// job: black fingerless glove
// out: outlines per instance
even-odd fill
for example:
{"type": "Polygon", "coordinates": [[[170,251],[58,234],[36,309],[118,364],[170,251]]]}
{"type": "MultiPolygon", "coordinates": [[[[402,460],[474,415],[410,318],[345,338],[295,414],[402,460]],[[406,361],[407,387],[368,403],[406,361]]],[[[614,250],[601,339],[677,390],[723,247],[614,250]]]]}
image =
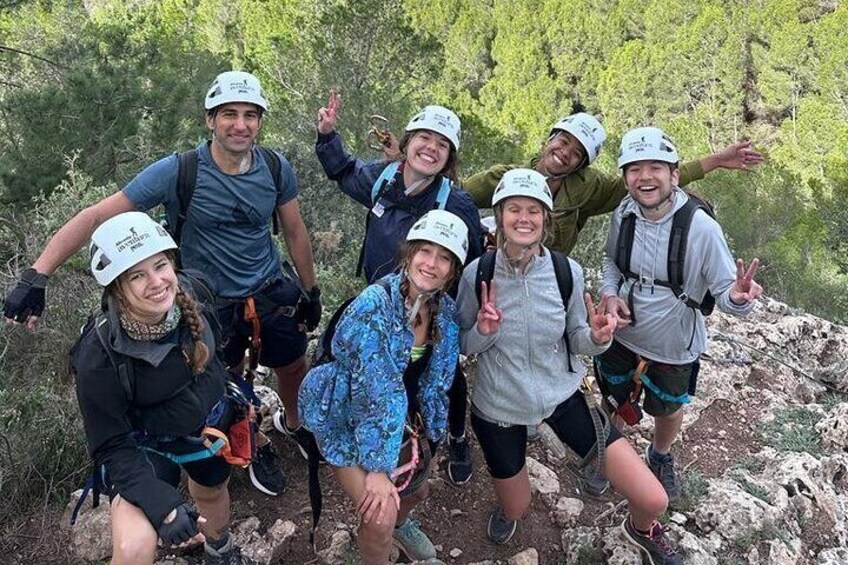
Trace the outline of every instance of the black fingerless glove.
{"type": "Polygon", "coordinates": [[[199,533],[197,522],[200,515],[187,504],[184,503],[176,508],[176,516],[171,522],[167,523],[163,522],[158,529],[158,534],[165,547],[178,545],[189,540],[199,533]]]}
{"type": "Polygon", "coordinates": [[[301,297],[298,307],[298,320],[306,326],[307,331],[314,331],[318,326],[321,319],[322,307],[320,299],[320,288],[316,285],[309,291],[305,291],[305,295],[301,297]]]}
{"type": "Polygon", "coordinates": [[[16,287],[6,296],[4,304],[4,316],[21,323],[25,322],[31,316],[41,316],[45,308],[45,291],[48,279],[47,275],[41,274],[32,268],[28,268],[23,273],[16,287]]]}

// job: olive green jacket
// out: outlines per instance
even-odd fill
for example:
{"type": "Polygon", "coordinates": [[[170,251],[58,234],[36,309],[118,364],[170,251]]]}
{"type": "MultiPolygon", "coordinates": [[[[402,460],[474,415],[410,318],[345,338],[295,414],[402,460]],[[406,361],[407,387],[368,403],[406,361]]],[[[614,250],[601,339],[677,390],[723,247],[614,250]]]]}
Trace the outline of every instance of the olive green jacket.
{"type": "MultiPolygon", "coordinates": [[[[613,177],[590,168],[584,168],[565,177],[554,198],[554,237],[549,247],[569,254],[576,243],[578,235],[585,225],[589,217],[612,212],[627,194],[622,176],[613,177]]],[[[534,168],[537,159],[533,159],[528,165],[497,165],[462,180],[460,184],[470,195],[478,208],[490,208],[493,192],[501,178],[506,171],[523,166],[529,168],[534,168]]],[[[679,185],[684,186],[706,176],[699,160],[682,163],[679,185]]]]}

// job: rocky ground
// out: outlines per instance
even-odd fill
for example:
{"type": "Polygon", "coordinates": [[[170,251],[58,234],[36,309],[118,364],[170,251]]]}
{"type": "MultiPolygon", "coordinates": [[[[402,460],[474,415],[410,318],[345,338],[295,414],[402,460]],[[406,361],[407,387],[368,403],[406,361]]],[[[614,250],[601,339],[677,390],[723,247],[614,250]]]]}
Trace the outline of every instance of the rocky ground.
{"type": "MultiPolygon", "coordinates": [[[[698,398],[687,409],[682,438],[673,448],[685,482],[687,497],[664,517],[687,564],[731,564],[848,563],[848,329],[811,316],[793,313],[785,305],[765,298],[748,319],[739,320],[716,313],[710,319],[711,346],[703,361],[698,398]]],[[[439,468],[430,480],[431,496],[414,514],[439,549],[439,561],[449,564],[494,563],[527,564],[603,563],[640,564],[640,555],[624,542],[618,528],[627,510],[622,498],[610,493],[603,500],[581,499],[564,461],[557,460],[540,444],[531,444],[529,464],[535,492],[532,508],[508,546],[495,546],[485,539],[485,522],[495,500],[478,448],[474,452],[475,476],[463,489],[450,486],[439,468]]],[[[251,488],[245,474],[236,470],[232,483],[236,529],[247,553],[265,563],[359,564],[352,539],[357,524],[353,510],[326,469],[321,469],[325,509],[318,532],[318,555],[313,554],[308,541],[310,517],[306,486],[306,466],[291,442],[273,434],[289,484],[283,496],[271,499],[251,488]]],[[[109,550],[108,514],[90,510],[88,503],[79,525],[72,530],[63,527],[54,544],[68,547],[67,557],[51,555],[50,562],[81,563],[107,558],[109,550]]],[[[640,452],[651,435],[649,419],[625,433],[640,452]]],[[[162,564],[197,564],[200,551],[194,550],[175,555],[162,554],[162,564]]]]}

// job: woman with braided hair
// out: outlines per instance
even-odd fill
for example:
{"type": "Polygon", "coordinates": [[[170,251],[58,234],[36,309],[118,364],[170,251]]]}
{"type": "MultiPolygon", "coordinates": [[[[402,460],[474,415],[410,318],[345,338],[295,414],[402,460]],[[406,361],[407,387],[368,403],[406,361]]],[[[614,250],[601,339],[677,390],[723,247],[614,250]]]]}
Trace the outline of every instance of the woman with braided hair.
{"type": "Polygon", "coordinates": [[[91,318],[71,352],[71,362],[88,445],[95,464],[94,489],[109,496],[111,503],[112,563],[152,564],[159,539],[165,547],[205,541],[206,564],[254,564],[234,546],[227,529],[230,515],[228,485],[231,464],[211,452],[198,459],[201,429],[217,420],[226,407],[227,372],[216,355],[214,305],[201,302],[214,296],[199,279],[175,270],[174,252],[176,245],[168,233],[143,212],[129,212],[110,218],[93,232],[91,246],[91,270],[98,283],[105,287],[100,312],[91,318]],[[182,468],[188,475],[188,489],[198,510],[183,501],[178,488],[182,468]]]}
{"type": "Polygon", "coordinates": [[[446,436],[448,395],[460,351],[455,302],[447,293],[461,271],[468,249],[468,230],[461,218],[445,210],[430,210],[417,221],[407,233],[400,273],[387,275],[362,291],[344,310],[331,341],[333,361],[313,368],[302,383],[299,394],[300,418],[315,437],[320,452],[332,468],[336,480],[355,505],[361,518],[357,542],[365,565],[384,565],[388,560],[394,542],[414,562],[436,558],[436,548],[408,513],[427,496],[427,457],[446,436]]]}

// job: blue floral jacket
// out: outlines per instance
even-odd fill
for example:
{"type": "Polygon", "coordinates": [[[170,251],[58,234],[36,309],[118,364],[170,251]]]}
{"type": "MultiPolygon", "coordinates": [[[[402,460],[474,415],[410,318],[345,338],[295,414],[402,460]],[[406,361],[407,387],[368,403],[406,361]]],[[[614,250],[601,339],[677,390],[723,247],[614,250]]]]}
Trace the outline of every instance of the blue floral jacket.
{"type": "MultiPolygon", "coordinates": [[[[390,286],[390,295],[379,285],[370,285],[352,302],[339,322],[331,345],[336,361],[312,369],[302,383],[299,393],[300,420],[314,433],[321,452],[329,463],[335,466],[361,466],[367,471],[390,472],[397,466],[408,407],[403,378],[413,343],[413,333],[407,324],[403,297],[400,291],[401,275],[387,275],[390,286]]],[[[459,353],[459,343],[456,304],[449,296],[444,294],[435,320],[442,339],[434,345],[429,365],[420,379],[419,400],[428,439],[436,442],[444,436],[447,417],[447,391],[452,383],[459,353]]]]}

